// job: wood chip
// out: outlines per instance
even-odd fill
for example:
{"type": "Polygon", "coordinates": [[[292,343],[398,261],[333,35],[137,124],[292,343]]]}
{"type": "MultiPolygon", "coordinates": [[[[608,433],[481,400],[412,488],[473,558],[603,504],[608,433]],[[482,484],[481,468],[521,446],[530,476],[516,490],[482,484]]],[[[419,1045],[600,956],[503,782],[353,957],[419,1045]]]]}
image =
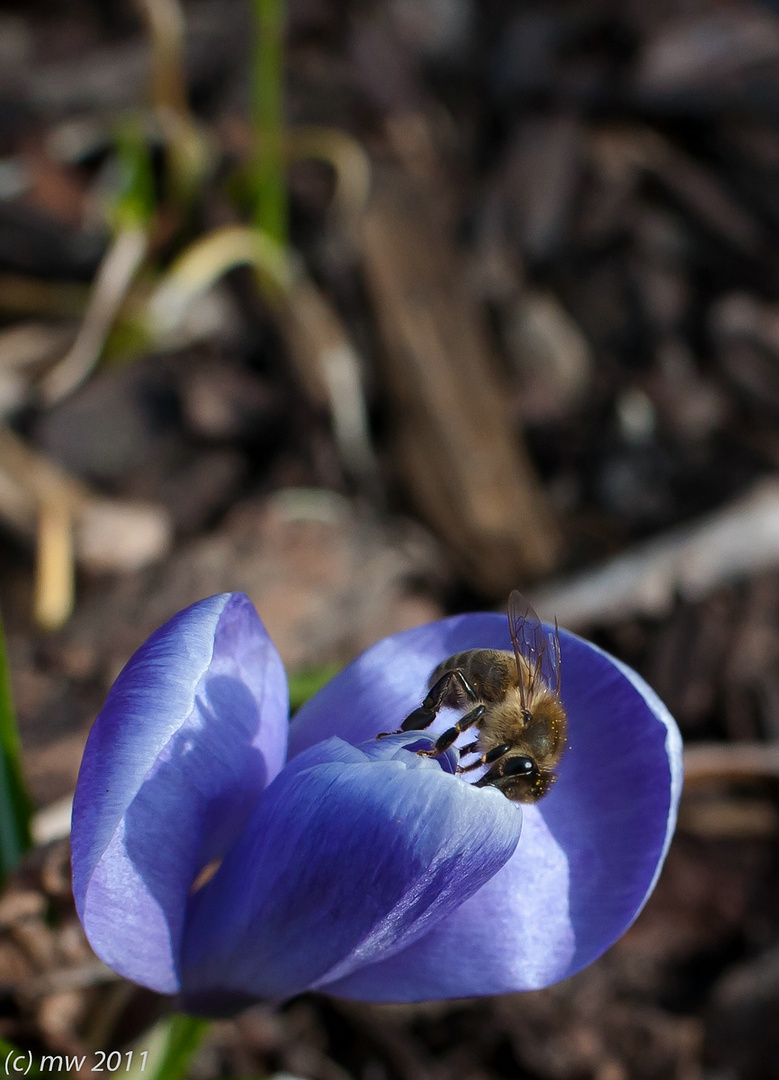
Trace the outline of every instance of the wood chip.
{"type": "Polygon", "coordinates": [[[695,158],[679,149],[655,130],[637,126],[620,129],[603,129],[592,136],[591,151],[595,161],[612,171],[635,169],[655,177],[678,202],[687,209],[704,226],[736,248],[750,255],[756,255],[762,240],[763,230],[755,216],[738,202],[717,176],[695,158]]]}
{"type": "Polygon", "coordinates": [[[40,917],[44,914],[46,903],[45,898],[39,891],[29,890],[14,890],[6,892],[0,899],[0,929],[6,929],[22,919],[40,917]]]}
{"type": "Polygon", "coordinates": [[[681,806],[678,827],[683,831],[705,839],[774,839],[779,833],[779,813],[775,804],[767,799],[720,797],[704,799],[684,799],[681,806]]]}
{"type": "Polygon", "coordinates": [[[580,125],[574,117],[563,114],[556,117],[526,120],[518,127],[503,170],[501,185],[513,225],[524,253],[531,259],[544,260],[555,255],[564,241],[581,175],[583,138],[580,125]]]}
{"type": "Polygon", "coordinates": [[[520,581],[546,573],[554,566],[560,550],[560,537],[546,500],[508,413],[506,395],[491,361],[480,317],[466,284],[458,251],[437,224],[433,193],[396,175],[383,181],[367,214],[364,232],[365,268],[385,351],[386,380],[405,480],[420,511],[457,554],[467,577],[479,589],[498,597],[520,581]]]}
{"type": "Polygon", "coordinates": [[[719,89],[732,87],[734,77],[748,69],[776,62],[779,58],[779,17],[759,5],[735,4],[731,5],[710,5],[714,9],[707,12],[704,5],[681,16],[664,21],[646,42],[635,73],[636,88],[643,97],[669,97],[694,90],[717,94],[719,89]]]}

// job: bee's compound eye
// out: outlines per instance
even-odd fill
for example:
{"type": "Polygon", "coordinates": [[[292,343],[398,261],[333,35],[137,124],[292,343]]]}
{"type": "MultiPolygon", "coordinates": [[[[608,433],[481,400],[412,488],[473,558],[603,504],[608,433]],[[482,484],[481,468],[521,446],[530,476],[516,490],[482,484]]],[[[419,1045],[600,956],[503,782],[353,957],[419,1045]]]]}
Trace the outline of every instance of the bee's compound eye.
{"type": "Polygon", "coordinates": [[[514,776],[512,777],[524,776],[529,777],[534,775],[537,771],[537,766],[535,762],[532,758],[525,756],[515,756],[504,760],[501,771],[502,776],[514,776]]]}

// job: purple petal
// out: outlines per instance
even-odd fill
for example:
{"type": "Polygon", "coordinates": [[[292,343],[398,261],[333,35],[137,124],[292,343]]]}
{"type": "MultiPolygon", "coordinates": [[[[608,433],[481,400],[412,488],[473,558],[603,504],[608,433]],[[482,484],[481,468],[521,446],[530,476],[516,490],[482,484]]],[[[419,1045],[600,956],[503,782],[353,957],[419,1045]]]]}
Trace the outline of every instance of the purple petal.
{"type": "MultiPolygon", "coordinates": [[[[461,645],[462,640],[476,641],[470,620],[478,616],[458,616],[406,631],[378,642],[337,675],[297,712],[290,727],[289,756],[293,757],[304,749],[332,736],[337,736],[355,745],[367,741],[381,732],[396,730],[408,714],[418,706],[425,692],[428,675],[441,659],[471,645],[461,645]]],[[[487,615],[486,619],[497,626],[499,617],[487,615]]],[[[506,620],[504,616],[501,639],[505,638],[506,620]]]]}
{"type": "Polygon", "coordinates": [[[286,767],[264,794],[240,841],[231,849],[214,879],[192,898],[183,946],[182,981],[186,1005],[199,1011],[233,1006],[256,997],[279,998],[337,979],[408,946],[462,904],[508,860],[518,841],[522,818],[520,809],[494,791],[474,789],[440,768],[439,763],[401,748],[420,739],[407,735],[360,748],[333,738],[305,751],[286,767]]]}
{"type": "Polygon", "coordinates": [[[224,594],[195,604],[170,620],[135,653],[116,681],[90,735],[81,768],[74,804],[72,838],[73,884],[79,915],[95,952],[118,973],[168,994],[178,989],[177,958],[189,891],[196,874],[208,861],[222,853],[242,829],[261,791],[281,769],[285,757],[288,713],[286,677],[279,657],[250,601],[242,594],[224,594]]]}
{"type": "MultiPolygon", "coordinates": [[[[578,637],[562,632],[562,698],[568,712],[570,748],[564,753],[556,786],[537,806],[526,807],[523,836],[512,858],[481,890],[412,946],[323,987],[334,995],[383,1001],[413,1000],[510,992],[544,986],[572,974],[600,955],[633,921],[654,886],[673,831],[681,785],[681,742],[673,719],[646,684],[628,668],[578,637]]],[[[318,724],[326,726],[346,715],[349,699],[359,702],[359,717],[345,720],[347,731],[356,724],[379,728],[388,724],[385,707],[401,718],[420,700],[428,673],[439,660],[460,649],[479,647],[510,648],[506,620],[503,616],[479,615],[456,618],[401,635],[370,650],[342,675],[350,680],[324,698],[318,724]],[[365,678],[370,686],[382,681],[383,698],[371,705],[369,688],[354,684],[365,678]],[[404,672],[416,679],[421,666],[424,678],[415,689],[402,685],[404,672]],[[394,675],[388,682],[381,670],[381,661],[391,655],[394,675]],[[440,649],[431,657],[429,648],[436,632],[440,649]]],[[[304,723],[314,726],[315,698],[304,723]]]]}
{"type": "Polygon", "coordinates": [[[545,823],[538,806],[524,806],[522,838],[511,859],[474,896],[412,946],[378,963],[361,968],[350,976],[323,986],[323,991],[333,996],[373,1001],[417,1001],[496,994],[546,986],[556,981],[575,951],[575,938],[569,911],[569,875],[566,855],[545,823]]]}

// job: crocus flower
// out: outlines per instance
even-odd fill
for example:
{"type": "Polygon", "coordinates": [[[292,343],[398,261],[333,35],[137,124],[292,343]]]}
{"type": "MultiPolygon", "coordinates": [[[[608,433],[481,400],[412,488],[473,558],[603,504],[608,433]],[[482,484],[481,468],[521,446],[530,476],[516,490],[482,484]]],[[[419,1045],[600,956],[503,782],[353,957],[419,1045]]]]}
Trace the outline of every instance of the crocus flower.
{"type": "Polygon", "coordinates": [[[433,759],[415,753],[452,721],[440,716],[430,730],[376,739],[377,733],[395,730],[423,698],[430,673],[443,658],[469,648],[510,648],[507,619],[499,614],[466,614],[410,630],[378,642],[332,680],[288,722],[287,684],[280,658],[252,605],[242,593],[204,599],[174,617],[138,650],[117,679],[89,737],[76,791],[72,835],[73,883],[79,915],[95,952],[120,974],[163,993],[178,995],[185,1009],[223,1015],[257,999],[282,999],[311,988],[354,1000],[407,1001],[500,993],[544,987],[581,969],[602,953],[634,921],[655,883],[673,831],[681,783],[681,742],[671,715],[638,675],[591,644],[560,630],[563,702],[569,717],[569,742],[552,791],[536,804],[519,806],[491,787],[477,788],[455,772],[458,756],[454,748],[433,759]]]}

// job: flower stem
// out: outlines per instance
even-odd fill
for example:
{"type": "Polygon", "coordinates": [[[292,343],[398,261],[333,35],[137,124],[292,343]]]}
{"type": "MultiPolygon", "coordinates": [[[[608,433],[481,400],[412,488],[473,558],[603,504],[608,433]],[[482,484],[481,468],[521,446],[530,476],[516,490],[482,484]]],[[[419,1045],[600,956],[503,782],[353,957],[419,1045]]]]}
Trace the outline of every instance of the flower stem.
{"type": "Polygon", "coordinates": [[[192,1058],[210,1026],[209,1021],[192,1017],[182,1013],[175,1013],[157,1025],[152,1031],[149,1043],[148,1059],[139,1055],[137,1060],[143,1063],[131,1070],[129,1080],[173,1080],[182,1080],[186,1075],[192,1058]]]}

